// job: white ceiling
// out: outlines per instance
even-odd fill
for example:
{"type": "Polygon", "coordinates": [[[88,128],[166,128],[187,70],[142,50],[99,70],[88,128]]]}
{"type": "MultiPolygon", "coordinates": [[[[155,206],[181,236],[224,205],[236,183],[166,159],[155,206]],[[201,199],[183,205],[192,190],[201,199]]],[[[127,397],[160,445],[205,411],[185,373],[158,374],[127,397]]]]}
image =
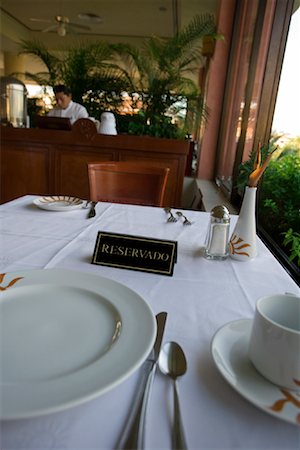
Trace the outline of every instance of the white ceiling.
{"type": "Polygon", "coordinates": [[[196,14],[209,13],[216,14],[218,0],[0,0],[1,24],[1,46],[3,51],[14,51],[20,39],[37,39],[45,43],[49,49],[54,49],[63,43],[68,44],[75,39],[87,39],[91,40],[104,39],[113,42],[128,42],[137,43],[142,39],[153,34],[164,37],[170,37],[189,22],[196,14]],[[56,15],[67,16],[72,23],[90,27],[89,31],[78,28],[76,34],[68,32],[66,37],[58,37],[56,30],[48,32],[43,32],[44,29],[55,24],[56,15]],[[99,23],[82,19],[77,16],[84,13],[99,15],[103,21],[99,23]],[[30,19],[41,19],[41,23],[30,19]]]}

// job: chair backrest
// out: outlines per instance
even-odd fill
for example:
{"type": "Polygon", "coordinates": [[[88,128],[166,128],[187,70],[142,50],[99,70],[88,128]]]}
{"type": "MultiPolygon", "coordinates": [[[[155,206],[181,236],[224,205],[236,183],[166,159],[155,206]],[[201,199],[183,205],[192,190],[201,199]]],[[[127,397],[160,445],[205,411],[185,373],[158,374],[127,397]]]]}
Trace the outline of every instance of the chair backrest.
{"type": "Polygon", "coordinates": [[[157,206],[163,206],[164,194],[168,176],[170,169],[152,166],[147,163],[141,162],[111,162],[88,163],[88,171],[90,195],[90,199],[94,201],[101,201],[157,206]]]}

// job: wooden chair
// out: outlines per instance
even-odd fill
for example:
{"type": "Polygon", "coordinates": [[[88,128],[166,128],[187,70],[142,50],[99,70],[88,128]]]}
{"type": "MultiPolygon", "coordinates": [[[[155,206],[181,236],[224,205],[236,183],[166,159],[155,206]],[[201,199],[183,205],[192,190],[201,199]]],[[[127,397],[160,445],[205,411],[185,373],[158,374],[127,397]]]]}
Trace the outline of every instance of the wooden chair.
{"type": "Polygon", "coordinates": [[[170,169],[155,167],[143,162],[111,162],[88,163],[88,171],[90,195],[90,199],[94,201],[101,201],[156,206],[163,206],[164,193],[170,169]]]}

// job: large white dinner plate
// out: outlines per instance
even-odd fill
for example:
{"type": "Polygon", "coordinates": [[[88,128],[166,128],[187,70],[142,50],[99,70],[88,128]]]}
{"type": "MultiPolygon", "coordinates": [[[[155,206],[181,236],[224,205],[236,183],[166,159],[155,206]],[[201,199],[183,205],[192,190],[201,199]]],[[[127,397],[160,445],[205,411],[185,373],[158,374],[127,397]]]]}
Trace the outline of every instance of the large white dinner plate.
{"type": "Polygon", "coordinates": [[[0,378],[0,418],[11,419],[30,417],[58,411],[84,402],[108,391],[121,382],[140,366],[149,354],[154,342],[156,331],[156,323],[155,318],[148,304],[136,293],[120,283],[95,275],[67,270],[48,269],[5,274],[0,279],[0,286],[5,289],[1,294],[0,305],[0,359],[1,363],[0,378]]]}
{"type": "Polygon", "coordinates": [[[33,203],[40,208],[51,211],[69,211],[80,208],[84,205],[84,200],[75,197],[60,195],[56,196],[45,196],[34,200],[33,203]]]}
{"type": "Polygon", "coordinates": [[[300,425],[300,392],[293,391],[282,388],[270,382],[259,373],[252,364],[248,357],[248,347],[252,324],[252,319],[243,319],[228,323],[216,332],[211,345],[211,350],[214,361],[218,369],[227,382],[240,394],[250,402],[265,412],[290,423],[300,425]]]}

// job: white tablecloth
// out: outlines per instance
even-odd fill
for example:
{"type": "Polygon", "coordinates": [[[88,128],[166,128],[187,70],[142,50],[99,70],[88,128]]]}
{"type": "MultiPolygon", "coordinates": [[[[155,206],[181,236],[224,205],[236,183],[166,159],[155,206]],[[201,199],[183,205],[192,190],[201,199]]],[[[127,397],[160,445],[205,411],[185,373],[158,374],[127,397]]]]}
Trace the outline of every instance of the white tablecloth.
{"type": "MultiPolygon", "coordinates": [[[[123,283],[137,292],[147,301],[155,314],[161,311],[168,311],[168,319],[163,341],[176,340],[185,350],[188,363],[188,372],[179,381],[180,396],[182,411],[189,449],[278,449],[283,450],[299,448],[300,437],[299,428],[265,413],[239,395],[220,375],[213,362],[210,352],[210,345],[214,333],[225,324],[236,319],[253,317],[256,301],[259,297],[275,293],[290,292],[299,295],[298,287],[262,243],[258,242],[259,256],[253,261],[241,262],[230,259],[223,261],[208,261],[202,256],[202,252],[210,214],[196,211],[185,211],[188,218],[193,221],[192,226],[183,226],[182,222],[166,223],[167,216],[163,209],[157,208],[101,203],[97,204],[97,216],[87,220],[87,210],[81,209],[68,212],[51,212],[39,209],[32,202],[35,197],[27,196],[0,206],[1,235],[0,273],[37,269],[64,268],[99,274],[123,283]],[[94,265],[90,263],[97,235],[99,230],[174,240],[178,241],[178,260],[172,277],[94,265]]],[[[0,449],[113,449],[126,421],[138,382],[140,374],[138,370],[119,386],[94,400],[61,412],[37,418],[14,421],[2,421],[0,449]]],[[[170,380],[157,372],[153,387],[148,419],[146,440],[148,449],[171,449],[172,392],[170,380]]],[[[231,222],[232,228],[236,220],[234,215],[231,222]]]]}

